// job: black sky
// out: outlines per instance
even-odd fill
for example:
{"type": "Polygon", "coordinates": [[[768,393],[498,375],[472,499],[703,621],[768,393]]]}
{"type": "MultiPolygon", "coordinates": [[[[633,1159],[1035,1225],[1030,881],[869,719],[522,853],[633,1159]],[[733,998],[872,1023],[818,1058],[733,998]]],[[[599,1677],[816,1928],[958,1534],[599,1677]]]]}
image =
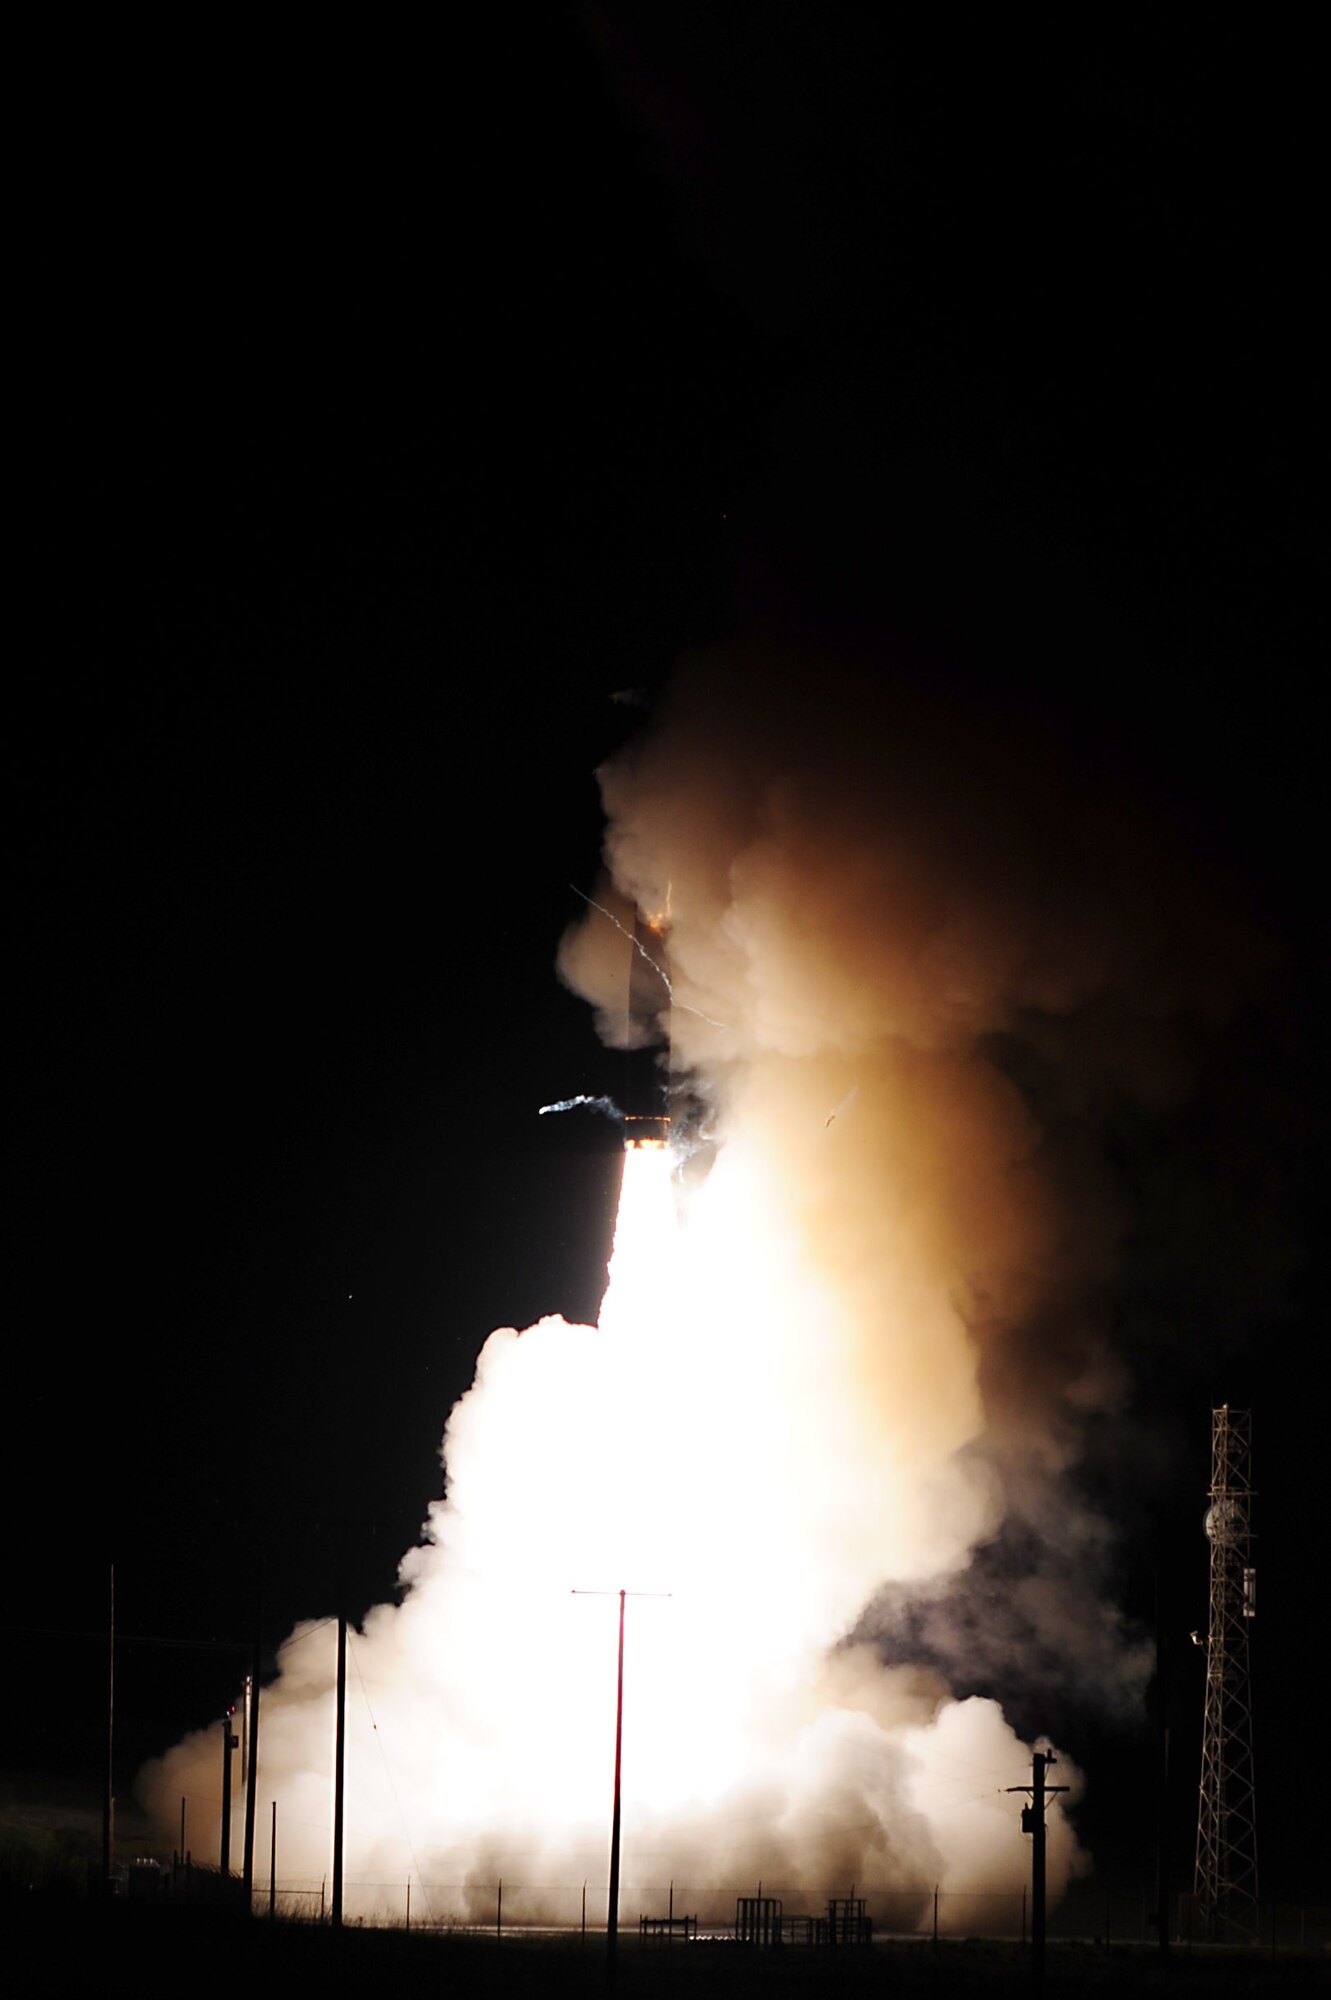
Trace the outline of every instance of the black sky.
{"type": "MultiPolygon", "coordinates": [[[[556,942],[595,877],[601,824],[593,773],[641,713],[612,694],[657,687],[683,647],[729,636],[855,653],[969,714],[1024,718],[1124,796],[1146,793],[1259,919],[1267,970],[1238,1011],[1207,1034],[1196,1090],[1167,1120],[1110,1135],[1134,1221],[1110,1305],[1141,1392],[1129,1434],[1094,1440],[1092,1470],[1126,1525],[1124,1595],[1150,1615],[1141,1550],[1156,1549],[1185,1632],[1205,1603],[1199,1516],[1211,1400],[1252,1401],[1272,1577],[1304,1597],[1319,1439],[1313,1275],[1321,1145],[1320,687],[1325,669],[1325,332],[1316,249],[1325,157],[1307,45],[1167,22],[926,44],[858,9],[673,5],[349,39],[86,44],[34,69],[16,405],[22,442],[7,745],[12,867],[7,1522],[10,1770],[97,1769],[99,1652],[96,1633],[113,1556],[126,1635],[247,1638],[260,1566],[269,1638],[331,1604],[344,1531],[356,1607],[384,1598],[438,1483],[442,1423],[492,1325],[594,1313],[610,1225],[614,1133],[534,1114],[552,1096],[617,1087],[615,1063],[552,972],[556,942]]],[[[126,1746],[209,1716],[230,1667],[126,1639],[126,1746]]],[[[1267,1658],[1282,1706],[1302,1683],[1298,1647],[1273,1581],[1267,1658]]]]}

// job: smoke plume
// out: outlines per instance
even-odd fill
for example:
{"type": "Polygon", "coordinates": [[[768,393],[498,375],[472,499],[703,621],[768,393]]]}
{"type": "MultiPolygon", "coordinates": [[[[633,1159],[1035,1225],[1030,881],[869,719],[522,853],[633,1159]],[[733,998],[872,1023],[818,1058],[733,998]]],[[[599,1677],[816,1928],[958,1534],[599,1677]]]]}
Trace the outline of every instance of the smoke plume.
{"type": "MultiPolygon", "coordinates": [[[[1027,1866],[1014,1797],[1031,1753],[977,1686],[1015,1666],[1112,1708],[1141,1694],[1146,1654],[1101,1594],[1113,1536],[1074,1484],[1084,1426],[1118,1409],[1129,1385],[1107,1337],[1104,1300],[1126,1219],[1099,1140],[1106,1103],[1164,1104],[1188,1086],[1188,1023],[1214,1015],[1247,948],[1242,929],[1163,826],[1032,729],[956,713],[873,673],[737,651],[685,662],[651,727],[603,770],[608,882],[563,940],[559,970],[621,1040],[633,913],[668,914],[674,1082],[706,1131],[712,1165],[681,1214],[668,1153],[631,1150],[601,1322],[494,1332],[444,1435],[445,1492],[401,1568],[403,1595],[353,1633],[348,1763],[348,1908],[393,1909],[409,1875],[438,1914],[489,1916],[501,1877],[507,1914],[574,1921],[582,1884],[602,1917],[617,1590],[627,1589],[624,1908],[652,1909],[673,1881],[677,1904],[722,1917],[759,1881],[791,1906],[848,1889],[897,1896],[896,1921],[914,1921],[935,1885],[958,1892],[951,1920],[971,1924],[961,1893],[1018,1892],[1027,1866]],[[1007,1566],[1002,1593],[972,1589],[978,1560],[998,1549],[1007,1566]]],[[[263,1796],[279,1799],[278,1876],[315,1883],[327,1872],[332,1748],[333,1628],[310,1624],[288,1639],[262,1713],[263,1796]]],[[[214,1795],[214,1731],[192,1737],[145,1772],[139,1789],[169,1829],[182,1795],[214,1795]]],[[[1051,1810],[1050,1883],[1056,1894],[1080,1860],[1068,1821],[1051,1810]]]]}
{"type": "MultiPolygon", "coordinates": [[[[1086,1416],[1115,1409],[1125,1385],[1099,1319],[1126,1219],[1100,1143],[1105,1107],[1123,1099],[1161,1106],[1189,1087],[1191,1026],[1223,1014],[1253,950],[1250,934],[1170,827],[1033,724],[947,707],[885,677],[789,656],[777,661],[734,654],[696,659],[678,678],[656,728],[603,772],[609,871],[625,899],[671,910],[675,1064],[701,1086],[724,1140],[761,1158],[773,1201],[845,1308],[850,1378],[894,1447],[952,1464],[951,1482],[983,1484],[954,1454],[975,1445],[1026,1517],[1073,1459],[1086,1416]]],[[[601,1005],[606,941],[589,921],[566,940],[560,963],[567,979],[601,1005]]]]}

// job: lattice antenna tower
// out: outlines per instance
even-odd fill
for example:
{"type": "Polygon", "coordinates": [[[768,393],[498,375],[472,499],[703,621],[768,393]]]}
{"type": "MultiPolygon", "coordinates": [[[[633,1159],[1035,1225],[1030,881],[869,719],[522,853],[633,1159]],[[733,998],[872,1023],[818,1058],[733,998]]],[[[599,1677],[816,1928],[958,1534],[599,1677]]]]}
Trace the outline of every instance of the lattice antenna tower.
{"type": "Polygon", "coordinates": [[[1252,1564],[1251,1413],[1224,1406],[1212,1411],[1212,1474],[1205,1528],[1210,1544],[1209,1626],[1206,1641],[1206,1683],[1195,1879],[1195,1895],[1213,1939],[1256,1940],[1258,1892],[1249,1654],[1250,1625],[1256,1609],[1256,1572],[1252,1564]]]}

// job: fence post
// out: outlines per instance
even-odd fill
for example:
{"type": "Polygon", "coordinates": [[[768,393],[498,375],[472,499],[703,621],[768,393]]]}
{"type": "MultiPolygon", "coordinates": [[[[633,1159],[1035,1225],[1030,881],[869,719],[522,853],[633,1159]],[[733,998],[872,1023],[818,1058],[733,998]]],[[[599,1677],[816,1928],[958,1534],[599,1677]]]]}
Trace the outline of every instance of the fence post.
{"type": "Polygon", "coordinates": [[[939,1941],[939,1889],[936,1883],[933,1898],[933,1944],[936,1949],[939,1941]]]}
{"type": "Polygon", "coordinates": [[[496,1937],[500,1938],[502,1934],[502,1877],[498,1881],[497,1898],[496,1937]]]}

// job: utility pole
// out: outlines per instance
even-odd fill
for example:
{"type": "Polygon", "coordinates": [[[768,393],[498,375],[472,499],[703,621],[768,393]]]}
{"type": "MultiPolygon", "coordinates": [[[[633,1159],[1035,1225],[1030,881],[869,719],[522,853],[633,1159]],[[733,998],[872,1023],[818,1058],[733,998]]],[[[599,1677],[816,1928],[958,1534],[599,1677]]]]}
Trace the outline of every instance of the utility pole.
{"type": "Polygon", "coordinates": [[[1170,1719],[1173,1703],[1173,1648],[1167,1648],[1163,1620],[1163,1599],[1160,1570],[1157,1565],[1154,1582],[1155,1669],[1149,1709],[1155,1725],[1156,1860],[1154,1921],[1157,1932],[1157,1948],[1162,1959],[1167,1959],[1171,1948],[1172,1858],[1170,1799],[1170,1719]]]}
{"type": "Polygon", "coordinates": [[[344,1601],[338,1617],[337,1649],[334,1803],[332,1906],[331,1921],[334,1928],[341,1928],[343,1916],[343,1869],[344,1823],[347,1622],[344,1601]]]}
{"type": "Polygon", "coordinates": [[[102,1840],[103,1853],[102,1888],[104,1896],[112,1894],[112,1871],[114,1863],[114,1699],[115,1664],[115,1570],[112,1562],[109,1574],[107,1675],[107,1721],[102,1840]]]}
{"type": "Polygon", "coordinates": [[[1258,1893],[1251,1702],[1249,1684],[1249,1623],[1256,1611],[1256,1572],[1251,1563],[1251,1413],[1224,1406],[1212,1411],[1212,1474],[1205,1528],[1211,1548],[1208,1634],[1205,1642],[1206,1684],[1194,1890],[1212,1940],[1257,1941],[1258,1893]]]}
{"type": "Polygon", "coordinates": [[[619,1593],[616,1715],[611,1849],[608,1902],[607,1939],[607,1956],[612,1968],[617,1940],[621,1839],[623,1680],[626,1593],[622,1588],[619,1593]]]}
{"type": "Polygon", "coordinates": [[[1051,1796],[1068,1791],[1068,1787],[1046,1784],[1046,1772],[1057,1761],[1052,1750],[1033,1753],[1032,1783],[1030,1787],[1017,1786],[1006,1788],[1009,1792],[1020,1792],[1030,1796],[1032,1803],[1021,1810],[1021,1830],[1033,1836],[1032,1860],[1031,1929],[1032,1957],[1032,1993],[1038,2000],[1044,1989],[1044,1970],[1046,1899],[1046,1802],[1051,1796]]]}
{"type": "Polygon", "coordinates": [[[222,1806],[219,1865],[224,1887],[229,1879],[230,1869],[232,1772],[232,1753],[238,1746],[239,1740],[233,1729],[234,1705],[230,1705],[221,1717],[223,1736],[222,1806]]]}
{"type": "Polygon", "coordinates": [[[262,1660],[262,1614],[260,1597],[256,1602],[252,1665],[249,1681],[247,1752],[243,1776],[246,1787],[243,1864],[245,1909],[248,1916],[253,1910],[255,1829],[257,1800],[257,1767],[259,1743],[260,1679],[262,1660]]]}
{"type": "Polygon", "coordinates": [[[607,1924],[607,1983],[613,1985],[616,1965],[620,1868],[622,1782],[622,1746],[625,1607],[627,1596],[668,1596],[669,1593],[628,1592],[621,1588],[617,1593],[575,1589],[572,1593],[603,1596],[617,1594],[619,1602],[614,1777],[607,1924]]]}

